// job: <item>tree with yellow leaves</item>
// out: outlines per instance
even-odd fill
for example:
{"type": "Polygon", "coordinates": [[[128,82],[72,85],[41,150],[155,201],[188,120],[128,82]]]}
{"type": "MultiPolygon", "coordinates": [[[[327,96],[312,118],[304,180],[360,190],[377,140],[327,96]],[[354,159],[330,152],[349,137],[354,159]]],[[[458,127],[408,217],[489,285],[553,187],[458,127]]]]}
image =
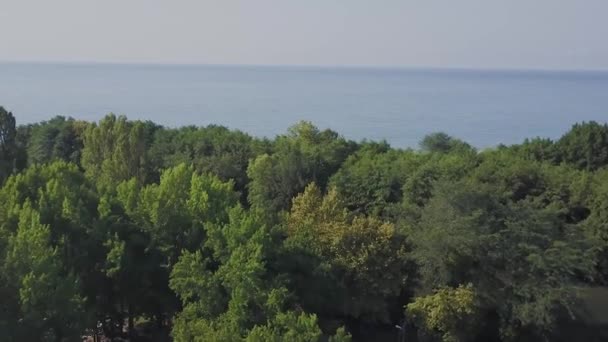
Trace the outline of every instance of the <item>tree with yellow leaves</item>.
{"type": "Polygon", "coordinates": [[[397,233],[393,224],[370,217],[351,215],[345,208],[336,190],[331,188],[325,197],[315,183],[310,183],[302,194],[295,198],[286,225],[287,237],[286,246],[290,250],[294,269],[290,269],[296,277],[303,276],[296,281],[297,293],[303,298],[303,304],[329,316],[364,320],[373,322],[390,320],[391,304],[395,303],[410,278],[411,264],[404,239],[397,233]],[[319,287],[326,293],[318,292],[319,287]]]}

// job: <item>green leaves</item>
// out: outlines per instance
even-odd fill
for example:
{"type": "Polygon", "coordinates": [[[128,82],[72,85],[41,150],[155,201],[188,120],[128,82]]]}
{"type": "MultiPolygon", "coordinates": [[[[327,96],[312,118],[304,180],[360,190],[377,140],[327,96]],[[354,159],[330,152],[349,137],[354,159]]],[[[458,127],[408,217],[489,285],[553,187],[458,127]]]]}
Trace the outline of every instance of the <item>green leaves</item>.
{"type": "Polygon", "coordinates": [[[164,128],[156,130],[149,151],[150,163],[154,173],[185,163],[194,167],[197,172],[214,174],[223,181],[234,181],[236,190],[244,193],[249,180],[246,173],[249,161],[266,150],[269,143],[255,139],[242,132],[232,130],[219,126],[211,125],[206,127],[184,127],[177,129],[170,129],[164,128]]]}
{"type": "Polygon", "coordinates": [[[427,134],[420,142],[420,146],[423,151],[434,153],[451,153],[449,152],[464,153],[475,152],[474,148],[468,144],[461,140],[454,138],[443,132],[436,132],[438,133],[427,134]]]}
{"type": "Polygon", "coordinates": [[[204,226],[208,224],[219,224],[228,221],[228,211],[238,203],[238,196],[233,190],[233,182],[221,182],[215,175],[197,175],[192,167],[182,164],[164,171],[158,184],[150,184],[140,189],[135,180],[121,183],[117,188],[117,199],[133,220],[138,223],[143,231],[149,233],[155,246],[168,256],[170,266],[176,261],[182,249],[193,250],[201,245],[204,232],[204,226]]]}
{"type": "Polygon", "coordinates": [[[351,144],[330,130],[320,131],[314,126],[307,122],[302,122],[290,128],[289,135],[278,137],[272,154],[263,154],[250,163],[248,170],[248,175],[251,180],[249,187],[249,201],[253,207],[273,213],[288,209],[294,196],[303,191],[307,184],[315,182],[324,188],[331,176],[340,166],[354,148],[351,144]]]}
{"type": "Polygon", "coordinates": [[[588,123],[574,124],[570,131],[566,134],[557,142],[556,146],[561,160],[565,162],[570,163],[581,169],[594,170],[604,166],[608,165],[608,124],[602,125],[593,121],[588,123]]]}
{"type": "Polygon", "coordinates": [[[523,331],[542,337],[553,330],[560,312],[572,310],[579,282],[578,275],[591,273],[593,266],[593,250],[578,227],[566,225],[552,209],[537,209],[525,201],[504,204],[493,194],[483,187],[472,187],[464,182],[453,186],[445,185],[423,210],[420,226],[415,232],[413,240],[416,244],[415,252],[421,266],[422,281],[427,289],[470,283],[475,287],[480,307],[484,311],[497,313],[501,322],[501,332],[504,338],[517,339],[523,331]]]}
{"type": "Polygon", "coordinates": [[[210,251],[198,251],[194,253],[184,252],[171,273],[170,287],[178,294],[185,309],[178,316],[173,333],[174,338],[178,341],[187,341],[193,338],[207,338],[222,340],[235,340],[243,338],[255,324],[262,324],[284,306],[284,290],[272,279],[273,275],[268,273],[265,260],[270,247],[270,238],[264,226],[257,226],[258,220],[238,207],[230,212],[230,221],[223,226],[210,224],[207,245],[210,251]]]}
{"type": "Polygon", "coordinates": [[[428,158],[412,151],[398,151],[392,150],[378,153],[372,148],[362,150],[350,156],[336,173],[332,176],[330,184],[336,188],[345,204],[349,210],[369,215],[382,215],[391,209],[392,204],[400,202],[402,198],[402,187],[411,174],[428,158]]]}
{"type": "Polygon", "coordinates": [[[66,118],[61,116],[57,116],[48,121],[43,122],[27,126],[29,133],[29,138],[27,142],[27,157],[29,165],[47,163],[59,160],[79,164],[81,152],[83,148],[83,134],[89,124],[83,121],[77,121],[71,118],[66,118]]]}
{"type": "Polygon", "coordinates": [[[17,150],[17,134],[14,115],[10,112],[7,112],[4,108],[0,106],[0,186],[8,176],[12,173],[16,166],[17,150]]]}
{"type": "Polygon", "coordinates": [[[172,290],[177,293],[185,306],[192,304],[197,308],[196,312],[200,318],[211,319],[220,314],[226,307],[226,299],[221,290],[221,283],[217,281],[213,272],[208,269],[210,260],[203,258],[200,252],[191,253],[186,251],[181,257],[179,261],[172,270],[171,277],[169,284],[172,290]]]}
{"type": "Polygon", "coordinates": [[[297,314],[293,312],[281,313],[266,326],[255,326],[244,341],[250,342],[262,342],[267,341],[278,342],[283,341],[306,342],[316,342],[321,340],[322,333],[317,324],[317,320],[315,315],[297,314]]]}
{"type": "Polygon", "coordinates": [[[2,270],[11,276],[7,279],[10,287],[17,293],[12,293],[13,298],[18,298],[18,311],[12,313],[14,321],[14,337],[19,338],[46,341],[53,341],[57,339],[78,337],[88,322],[84,313],[84,301],[80,294],[79,284],[76,277],[64,269],[56,248],[51,245],[50,231],[48,226],[40,224],[40,216],[27,202],[20,212],[19,225],[15,234],[10,237],[2,270]]]}
{"type": "Polygon", "coordinates": [[[403,320],[403,314],[426,337],[451,341],[549,339],[562,334],[581,314],[578,290],[608,283],[608,174],[605,170],[606,126],[589,122],[575,127],[556,143],[538,138],[517,145],[478,152],[466,143],[441,133],[425,137],[422,151],[392,149],[387,143],[351,143],[330,130],[321,130],[305,121],[273,140],[255,138],[219,126],[170,128],[109,115],[96,125],[58,117],[47,122],[15,128],[13,115],[0,109],[0,290],[0,329],[5,339],[22,341],[73,340],[86,330],[100,326],[106,338],[122,338],[125,330],[135,335],[137,322],[155,323],[166,330],[169,321],[175,341],[350,341],[345,324],[356,338],[383,339],[374,333],[403,320]]]}
{"type": "Polygon", "coordinates": [[[145,127],[144,123],[127,121],[127,117],[122,116],[118,117],[112,114],[107,116],[97,125],[93,124],[87,127],[83,135],[84,146],[82,153],[82,165],[88,177],[101,187],[111,191],[119,182],[134,178],[142,185],[145,181],[147,174],[147,151],[148,147],[145,127]]]}

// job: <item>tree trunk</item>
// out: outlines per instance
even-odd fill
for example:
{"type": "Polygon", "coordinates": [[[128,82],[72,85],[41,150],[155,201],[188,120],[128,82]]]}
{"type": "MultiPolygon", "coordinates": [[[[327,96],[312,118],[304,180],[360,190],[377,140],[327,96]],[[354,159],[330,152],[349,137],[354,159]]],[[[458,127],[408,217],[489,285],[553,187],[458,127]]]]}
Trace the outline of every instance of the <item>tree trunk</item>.
{"type": "Polygon", "coordinates": [[[61,330],[61,328],[56,328],[54,329],[55,333],[55,341],[58,342],[62,342],[63,340],[63,334],[61,330]]]}
{"type": "Polygon", "coordinates": [[[129,336],[133,336],[134,322],[134,318],[132,304],[129,303],[128,306],[128,334],[129,336]]]}
{"type": "Polygon", "coordinates": [[[160,330],[162,330],[163,326],[163,317],[162,313],[159,313],[157,316],[157,328],[160,330]]]}

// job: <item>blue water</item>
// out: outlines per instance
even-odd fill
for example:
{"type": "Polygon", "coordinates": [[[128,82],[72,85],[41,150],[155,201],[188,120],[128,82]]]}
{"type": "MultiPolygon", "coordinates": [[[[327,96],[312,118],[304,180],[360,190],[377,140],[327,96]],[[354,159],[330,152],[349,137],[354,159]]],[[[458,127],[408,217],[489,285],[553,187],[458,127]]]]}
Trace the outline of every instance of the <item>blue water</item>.
{"type": "Polygon", "coordinates": [[[481,148],[504,143],[519,143],[526,137],[539,136],[557,138],[575,122],[593,120],[604,122],[608,120],[608,72],[493,71],[285,67],[118,65],[82,64],[8,64],[0,64],[0,104],[15,114],[19,123],[30,123],[61,115],[95,121],[108,113],[124,114],[133,119],[148,119],[168,126],[220,124],[256,135],[270,137],[284,133],[289,126],[300,120],[308,120],[323,128],[331,128],[348,138],[359,140],[364,138],[376,140],[385,139],[396,147],[414,147],[426,133],[444,131],[481,148]]]}

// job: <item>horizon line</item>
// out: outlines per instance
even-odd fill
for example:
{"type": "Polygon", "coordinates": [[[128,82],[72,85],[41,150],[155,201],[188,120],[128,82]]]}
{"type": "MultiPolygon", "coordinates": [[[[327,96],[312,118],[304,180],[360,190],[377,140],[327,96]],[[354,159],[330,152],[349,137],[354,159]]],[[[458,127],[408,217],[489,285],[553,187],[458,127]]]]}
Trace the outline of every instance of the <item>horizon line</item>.
{"type": "Polygon", "coordinates": [[[95,65],[104,66],[137,66],[168,67],[213,67],[258,68],[282,68],[305,69],[353,69],[368,70],[372,69],[379,70],[403,70],[453,71],[510,72],[564,72],[568,73],[585,72],[583,73],[593,72],[608,73],[608,68],[550,68],[528,67],[506,67],[502,66],[492,67],[456,66],[409,65],[383,65],[349,64],[286,64],[226,63],[203,63],[157,62],[135,61],[94,61],[80,60],[76,61],[30,60],[0,60],[0,64],[45,65],[55,65],[78,66],[95,65]]]}

